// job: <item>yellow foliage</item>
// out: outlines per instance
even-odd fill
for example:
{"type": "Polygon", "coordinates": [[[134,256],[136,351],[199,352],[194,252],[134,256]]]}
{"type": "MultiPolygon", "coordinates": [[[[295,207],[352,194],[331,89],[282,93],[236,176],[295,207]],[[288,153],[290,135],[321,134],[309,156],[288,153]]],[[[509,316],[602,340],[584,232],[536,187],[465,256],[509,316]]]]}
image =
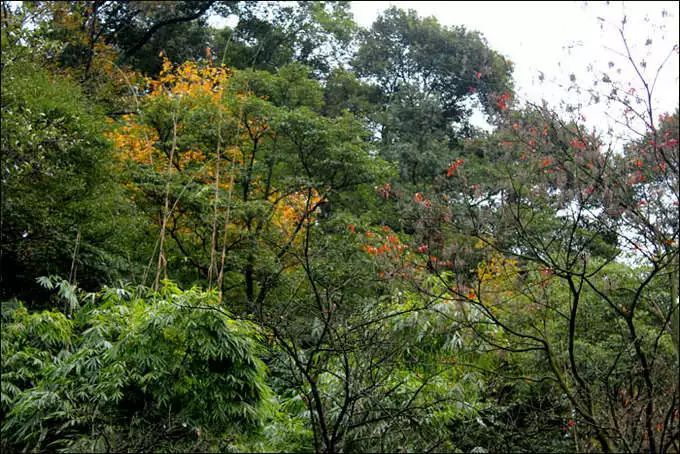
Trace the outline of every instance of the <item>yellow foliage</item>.
{"type": "Polygon", "coordinates": [[[230,161],[241,166],[245,163],[244,155],[240,147],[236,145],[225,148],[225,152],[226,158],[230,161]]]}
{"type": "Polygon", "coordinates": [[[218,67],[208,66],[199,67],[195,61],[188,61],[175,68],[168,59],[164,58],[161,71],[158,80],[148,81],[151,88],[150,98],[161,96],[195,98],[208,98],[214,105],[222,107],[221,102],[223,93],[228,87],[228,81],[231,75],[231,71],[223,66],[218,67]]]}
{"type": "MultiPolygon", "coordinates": [[[[166,134],[145,121],[145,115],[130,115],[122,117],[122,125],[109,134],[117,151],[120,160],[150,167],[159,173],[172,173],[181,172],[182,176],[204,186],[215,186],[219,164],[219,189],[230,194],[236,184],[241,181],[240,175],[253,161],[248,154],[249,145],[255,140],[261,140],[269,131],[270,126],[266,118],[255,116],[244,118],[242,113],[226,107],[240,104],[253,95],[248,92],[228,91],[231,72],[225,67],[202,67],[190,61],[174,67],[165,57],[161,71],[157,79],[145,79],[149,90],[143,101],[153,106],[159,101],[164,103],[170,101],[170,112],[166,104],[159,104],[162,112],[172,113],[178,140],[173,142],[177,146],[173,154],[174,165],[168,165],[168,157],[158,141],[166,134]],[[201,145],[187,143],[187,133],[191,128],[214,127],[214,125],[199,125],[194,123],[190,114],[207,106],[209,115],[200,118],[217,118],[232,125],[238,125],[236,130],[221,130],[223,142],[208,150],[201,145]]],[[[284,196],[282,191],[267,189],[267,195],[261,185],[263,180],[256,174],[250,178],[250,188],[253,198],[267,199],[273,204],[270,228],[286,237],[292,236],[302,220],[314,220],[314,210],[322,198],[316,190],[302,190],[284,196]]],[[[243,228],[238,217],[232,217],[225,227],[227,231],[236,233],[243,228]]],[[[179,232],[189,235],[184,226],[171,224],[179,232]]]]}
{"type": "Polygon", "coordinates": [[[149,165],[153,164],[153,160],[155,148],[155,144],[159,139],[156,130],[150,127],[136,122],[132,115],[127,115],[122,118],[126,122],[120,127],[107,135],[113,142],[115,148],[119,153],[119,158],[124,161],[131,160],[139,164],[149,165]]]}
{"type": "Polygon", "coordinates": [[[514,287],[514,282],[518,276],[519,270],[518,263],[516,259],[509,258],[497,253],[492,255],[490,259],[478,265],[477,270],[477,274],[480,285],[491,291],[512,291],[514,287]]]}
{"type": "Polygon", "coordinates": [[[481,238],[479,238],[473,247],[476,249],[483,249],[487,247],[488,245],[487,241],[481,238]]]}
{"type": "Polygon", "coordinates": [[[202,151],[198,150],[190,150],[181,154],[179,161],[179,165],[180,169],[184,170],[188,166],[193,163],[201,163],[205,161],[206,157],[202,151]]]}
{"type": "MultiPolygon", "coordinates": [[[[313,215],[313,211],[317,203],[321,202],[321,197],[316,190],[311,189],[311,197],[309,191],[302,191],[296,192],[285,197],[280,201],[275,209],[272,221],[274,225],[286,234],[291,234],[299,222],[304,219],[309,217],[311,222],[314,220],[313,215]]],[[[272,202],[275,198],[276,197],[272,197],[272,202]]]]}
{"type": "MultiPolygon", "coordinates": [[[[210,104],[223,110],[222,95],[227,86],[230,73],[226,67],[199,67],[195,62],[189,61],[174,68],[167,58],[164,58],[161,72],[157,80],[145,79],[151,90],[147,98],[151,100],[163,98],[167,99],[198,100],[204,104],[207,100],[210,104]]],[[[144,165],[153,165],[160,171],[172,170],[167,167],[166,157],[156,147],[160,134],[153,128],[143,123],[143,119],[136,116],[127,115],[123,117],[123,125],[109,135],[119,153],[120,160],[129,160],[144,165]],[[154,157],[163,158],[157,159],[154,163],[154,157]]],[[[206,163],[208,158],[203,150],[191,149],[187,150],[177,150],[175,156],[177,167],[182,171],[194,163],[206,163]]],[[[181,121],[176,126],[179,135],[185,126],[181,121]]],[[[214,171],[210,177],[214,178],[214,171]]],[[[126,78],[126,73],[121,75],[126,78]]]]}

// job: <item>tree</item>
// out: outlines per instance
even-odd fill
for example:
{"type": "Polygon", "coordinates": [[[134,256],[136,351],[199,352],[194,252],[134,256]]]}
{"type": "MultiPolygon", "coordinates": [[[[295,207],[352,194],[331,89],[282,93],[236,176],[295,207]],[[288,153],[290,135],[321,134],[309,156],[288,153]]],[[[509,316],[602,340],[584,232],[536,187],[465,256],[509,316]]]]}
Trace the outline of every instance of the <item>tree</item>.
{"type": "Polygon", "coordinates": [[[567,93],[605,104],[619,130],[587,129],[579,100],[554,107],[514,99],[511,62],[488,46],[481,34],[391,7],[366,31],[356,27],[347,2],[77,2],[2,3],[2,94],[0,244],[1,354],[0,447],[3,451],[163,451],[330,452],[463,451],[679,451],[680,399],[676,373],[679,366],[679,112],[658,115],[654,82],[677,54],[677,44],[656,63],[644,52],[660,45],[654,36],[635,44],[628,38],[627,19],[614,24],[622,43],[603,72],[590,65],[593,85],[579,87],[572,73],[567,93]],[[473,111],[485,113],[494,130],[477,130],[470,122],[473,111]],[[219,31],[207,25],[211,14],[239,21],[219,31]],[[625,72],[617,58],[630,67],[636,80],[616,81],[625,72]]]}
{"type": "MultiPolygon", "coordinates": [[[[477,238],[474,274],[440,274],[456,300],[464,301],[483,312],[482,320],[469,320],[470,329],[495,348],[515,354],[534,364],[543,362],[534,379],[549,378],[567,399],[574,415],[566,422],[578,449],[592,449],[587,437],[595,437],[601,450],[663,452],[677,448],[678,427],[677,423],[678,387],[674,372],[677,368],[677,328],[670,323],[679,311],[673,284],[678,274],[678,175],[677,116],[663,115],[657,120],[652,93],[653,85],[637,70],[644,92],[640,97],[631,89],[626,96],[611,90],[610,100],[622,103],[629,116],[636,116],[644,129],[630,128],[637,136],[622,150],[606,142],[607,136],[588,132],[576,121],[565,121],[546,106],[529,106],[525,111],[507,114],[499,130],[484,142],[470,143],[482,156],[496,156],[493,166],[477,167],[461,160],[438,184],[436,209],[450,212],[451,223],[431,222],[428,235],[438,235],[441,250],[454,253],[453,262],[460,259],[461,248],[447,243],[462,233],[477,238]],[[631,99],[639,101],[640,108],[634,107],[631,99]]],[[[628,51],[627,58],[634,66],[636,58],[628,51]]],[[[622,25],[619,31],[626,44],[622,25]]],[[[475,255],[467,251],[468,260],[475,255]]]]}
{"type": "MultiPolygon", "coordinates": [[[[33,299],[32,292],[37,291],[34,280],[38,275],[59,274],[74,281],[79,277],[82,285],[90,289],[99,285],[106,279],[123,274],[126,270],[123,235],[116,235],[117,225],[111,219],[119,215],[121,221],[130,219],[131,213],[116,184],[107,184],[105,175],[111,172],[111,148],[104,136],[106,121],[102,111],[88,102],[79,87],[63,77],[50,73],[29,61],[11,61],[10,53],[3,52],[3,60],[8,64],[3,67],[2,88],[2,238],[0,242],[0,276],[3,298],[17,295],[33,299]]],[[[134,238],[134,229],[130,227],[127,231],[134,238]]]]}
{"type": "Polygon", "coordinates": [[[199,67],[193,63],[187,63],[174,70],[168,61],[159,80],[153,83],[151,92],[140,107],[140,115],[127,117],[113,137],[124,163],[129,166],[139,200],[153,217],[161,232],[156,280],[171,258],[167,253],[165,237],[173,238],[179,253],[174,263],[181,267],[187,262],[210,284],[246,291],[238,297],[251,312],[256,312],[271,284],[271,275],[280,273],[285,266],[285,255],[299,243],[298,237],[304,223],[317,216],[321,206],[342,192],[372,182],[380,162],[371,159],[365,151],[360,127],[349,114],[332,120],[322,117],[313,110],[321,108],[322,98],[318,84],[308,79],[304,68],[299,66],[284,67],[277,76],[262,72],[245,71],[232,73],[220,67],[199,67]],[[206,130],[205,123],[215,126],[206,130]],[[263,296],[257,296],[259,285],[263,296]]]}
{"type": "MultiPolygon", "coordinates": [[[[402,320],[404,315],[424,308],[402,310],[387,297],[391,291],[385,284],[386,299],[372,297],[360,279],[350,286],[348,279],[367,256],[357,246],[333,248],[334,240],[323,240],[327,229],[335,230],[344,212],[344,193],[376,181],[382,161],[367,154],[359,123],[348,113],[332,118],[321,117],[315,110],[322,110],[322,91],[299,64],[282,68],[276,76],[258,71],[235,71],[187,63],[175,68],[168,61],[158,80],[152,82],[149,96],[141,103],[139,116],[125,118],[113,137],[122,160],[129,169],[140,206],[145,206],[160,232],[156,278],[178,271],[184,258],[240,312],[252,315],[270,334],[271,366],[278,380],[285,381],[294,393],[304,397],[317,449],[330,452],[355,447],[396,446],[399,440],[423,447],[434,441],[418,437],[393,438],[375,433],[387,423],[395,435],[413,420],[413,412],[440,412],[444,401],[460,397],[459,393],[446,394],[441,370],[416,368],[407,362],[401,350],[414,339],[385,331],[385,319],[402,320]],[[398,369],[405,379],[395,382],[390,373],[398,369]],[[393,399],[386,409],[373,403],[393,399]],[[330,308],[344,306],[337,319],[330,308]],[[322,211],[321,203],[333,204],[333,210],[322,211]],[[341,404],[334,396],[339,392],[345,393],[341,404]],[[338,263],[335,252],[346,259],[338,263]],[[178,250],[170,250],[171,238],[178,250]],[[385,310],[394,311],[386,319],[385,310]]],[[[398,250],[404,251],[393,234],[388,241],[398,250]]]]}
{"type": "Polygon", "coordinates": [[[360,77],[379,86],[382,94],[380,113],[372,118],[379,135],[381,153],[388,159],[399,163],[402,181],[414,184],[427,182],[436,175],[449,157],[451,148],[459,138],[472,133],[467,122],[471,113],[469,103],[476,99],[490,116],[499,111],[499,102],[512,92],[511,76],[512,64],[487,46],[482,36],[459,27],[451,28],[443,27],[433,18],[421,18],[412,10],[408,12],[392,7],[376,20],[371,29],[362,33],[357,54],[352,63],[360,77]]]}
{"type": "Polygon", "coordinates": [[[307,410],[314,437],[314,448],[317,452],[399,450],[453,450],[456,446],[444,428],[453,420],[474,421],[478,406],[476,381],[464,381],[462,369],[443,363],[456,349],[460,340],[459,333],[440,313],[452,315],[456,309],[436,298],[422,299],[407,280],[396,280],[405,276],[422,275],[406,245],[389,228],[369,229],[337,219],[322,227],[306,222],[301,250],[295,256],[296,267],[292,267],[280,276],[280,284],[262,310],[260,321],[272,338],[272,374],[284,383],[286,391],[301,396],[307,410]]]}

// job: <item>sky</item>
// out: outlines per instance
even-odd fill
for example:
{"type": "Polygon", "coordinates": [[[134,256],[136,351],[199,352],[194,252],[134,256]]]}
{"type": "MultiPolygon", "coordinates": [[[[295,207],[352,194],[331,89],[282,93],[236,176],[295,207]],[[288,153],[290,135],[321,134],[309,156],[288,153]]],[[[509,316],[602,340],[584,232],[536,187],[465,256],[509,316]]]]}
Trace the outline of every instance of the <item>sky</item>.
{"type": "MultiPolygon", "coordinates": [[[[616,54],[626,50],[614,26],[620,26],[622,17],[627,16],[625,28],[632,51],[637,60],[647,61],[647,77],[653,76],[660,62],[670,53],[680,34],[679,26],[678,2],[575,2],[517,2],[361,1],[351,3],[351,9],[359,26],[369,27],[381,11],[393,5],[403,9],[415,9],[420,16],[434,16],[444,26],[460,26],[481,32],[491,48],[499,52],[514,63],[514,78],[519,99],[540,102],[543,98],[556,107],[560,100],[567,98],[573,104],[587,104],[591,96],[577,96],[573,90],[567,92],[570,74],[574,74],[577,84],[591,87],[596,73],[598,79],[602,77],[602,71],[608,71],[613,79],[633,82],[637,93],[641,92],[641,86],[633,69],[616,54]],[[538,80],[539,71],[546,77],[542,83],[538,80]],[[610,61],[617,65],[611,70],[607,67],[610,61]],[[622,68],[621,74],[616,73],[616,68],[622,68]],[[645,47],[648,38],[653,43],[645,47]]],[[[674,111],[678,104],[678,55],[676,51],[668,61],[656,86],[654,103],[660,112],[674,111]]],[[[617,132],[622,132],[614,120],[622,118],[614,111],[601,105],[582,109],[587,124],[605,130],[611,126],[617,132]]]]}

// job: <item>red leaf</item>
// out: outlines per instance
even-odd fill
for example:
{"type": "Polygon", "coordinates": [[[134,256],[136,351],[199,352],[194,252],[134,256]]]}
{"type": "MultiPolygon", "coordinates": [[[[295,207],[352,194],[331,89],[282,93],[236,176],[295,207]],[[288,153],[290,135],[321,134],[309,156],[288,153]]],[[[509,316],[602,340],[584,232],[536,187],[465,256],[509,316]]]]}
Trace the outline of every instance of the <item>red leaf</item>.
{"type": "Polygon", "coordinates": [[[457,160],[450,164],[450,165],[447,171],[447,177],[451,177],[458,168],[464,163],[464,159],[457,159],[457,160]]]}

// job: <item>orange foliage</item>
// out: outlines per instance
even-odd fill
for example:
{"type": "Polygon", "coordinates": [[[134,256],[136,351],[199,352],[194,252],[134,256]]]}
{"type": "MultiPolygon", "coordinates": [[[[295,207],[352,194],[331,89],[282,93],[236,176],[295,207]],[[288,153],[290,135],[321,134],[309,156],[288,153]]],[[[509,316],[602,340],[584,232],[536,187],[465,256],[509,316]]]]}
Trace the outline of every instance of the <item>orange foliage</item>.
{"type": "Polygon", "coordinates": [[[414,254],[410,252],[408,246],[402,243],[399,237],[387,226],[383,226],[379,231],[375,231],[367,230],[363,236],[366,242],[361,245],[361,249],[369,255],[373,257],[378,268],[376,271],[380,279],[387,279],[397,277],[401,279],[409,279],[413,278],[416,267],[416,258],[414,254]]]}
{"type": "Polygon", "coordinates": [[[188,61],[174,68],[168,59],[164,57],[162,68],[158,80],[147,80],[151,89],[150,98],[164,96],[174,98],[178,97],[197,98],[206,97],[217,106],[221,106],[220,102],[224,91],[228,86],[228,81],[231,75],[231,71],[223,66],[218,67],[208,66],[199,67],[195,61],[188,61]]]}
{"type": "MultiPolygon", "coordinates": [[[[298,224],[305,219],[312,221],[314,220],[313,213],[318,204],[322,199],[316,190],[312,188],[311,195],[309,191],[302,191],[296,192],[285,197],[278,202],[272,220],[274,225],[286,234],[291,234],[298,224]]],[[[275,199],[274,195],[271,199],[275,199]]]]}
{"type": "Polygon", "coordinates": [[[107,135],[113,142],[115,148],[119,153],[120,160],[131,160],[139,164],[148,165],[153,164],[155,144],[159,139],[158,135],[155,129],[149,126],[143,124],[137,123],[132,115],[127,115],[123,117],[124,125],[107,135]]]}
{"type": "Polygon", "coordinates": [[[188,166],[193,163],[200,163],[204,162],[206,158],[203,152],[199,150],[190,150],[181,154],[179,162],[179,167],[183,170],[188,166]]]}
{"type": "Polygon", "coordinates": [[[450,165],[447,171],[447,177],[451,177],[456,171],[464,162],[464,160],[462,159],[457,159],[450,165]]]}
{"type": "MultiPolygon", "coordinates": [[[[180,100],[180,106],[189,110],[199,103],[227,112],[222,99],[231,73],[226,67],[200,67],[194,62],[190,61],[175,67],[165,57],[162,70],[157,80],[145,79],[151,90],[145,101],[152,103],[157,100],[180,100]]],[[[109,135],[122,161],[129,160],[140,165],[153,165],[157,171],[168,170],[167,157],[157,147],[159,133],[156,129],[145,123],[141,116],[126,115],[122,119],[123,124],[109,135]]],[[[197,163],[202,165],[205,175],[211,178],[199,178],[204,183],[211,183],[214,177],[213,164],[208,162],[206,150],[201,150],[193,146],[188,149],[176,150],[175,156],[177,168],[182,171],[197,163]]],[[[242,161],[243,159],[237,146],[227,148],[228,159],[242,161]]],[[[185,125],[178,121],[177,128],[180,135],[185,125]]],[[[224,183],[219,186],[227,187],[224,183]]]]}
{"type": "MultiPolygon", "coordinates": [[[[109,134],[121,161],[140,166],[149,166],[150,170],[160,173],[180,173],[183,177],[201,185],[215,187],[219,164],[219,189],[229,192],[241,179],[240,174],[245,167],[255,162],[247,155],[252,140],[261,140],[271,127],[266,119],[253,116],[245,118],[242,112],[234,111],[233,107],[249,99],[253,94],[232,91],[229,86],[231,71],[225,67],[202,66],[190,61],[174,67],[166,57],[162,69],[157,79],[147,79],[148,93],[143,100],[143,107],[152,106],[172,117],[178,138],[174,142],[173,163],[168,162],[167,148],[171,139],[165,138],[164,145],[159,140],[167,135],[167,131],[158,130],[157,122],[147,124],[145,115],[129,115],[122,118],[121,124],[109,134]],[[208,112],[206,117],[229,121],[231,125],[238,125],[236,130],[226,128],[222,131],[226,137],[225,143],[204,145],[187,140],[190,130],[215,125],[197,125],[190,115],[198,109],[208,112]]],[[[322,199],[316,190],[302,190],[287,195],[275,188],[269,188],[267,195],[261,187],[263,179],[255,173],[250,180],[252,199],[266,199],[273,204],[269,226],[285,236],[293,236],[301,221],[314,221],[314,213],[322,199]]],[[[240,217],[234,216],[227,227],[229,231],[245,228],[240,217]]]]}

